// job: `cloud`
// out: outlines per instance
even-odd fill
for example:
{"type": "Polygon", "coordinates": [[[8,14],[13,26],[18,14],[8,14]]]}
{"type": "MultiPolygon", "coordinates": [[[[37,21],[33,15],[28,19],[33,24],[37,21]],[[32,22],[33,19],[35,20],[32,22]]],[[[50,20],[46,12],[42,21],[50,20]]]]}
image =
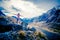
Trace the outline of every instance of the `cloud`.
{"type": "Polygon", "coordinates": [[[22,10],[15,8],[13,5],[12,8],[13,9],[17,11],[21,11],[22,10]]]}
{"type": "Polygon", "coordinates": [[[52,8],[57,5],[60,5],[60,0],[25,0],[23,1],[28,1],[33,3],[39,7],[40,8],[45,9],[43,10],[48,10],[52,8]]]}
{"type": "Polygon", "coordinates": [[[4,1],[0,4],[0,6],[4,8],[5,10],[2,11],[7,15],[12,16],[15,14],[20,13],[22,13],[20,14],[24,16],[23,17],[27,18],[36,17],[34,16],[42,15],[43,12],[45,12],[45,10],[40,8],[40,9],[36,6],[38,5],[36,5],[31,2],[19,0],[11,0],[7,1],[8,0],[4,1]]]}

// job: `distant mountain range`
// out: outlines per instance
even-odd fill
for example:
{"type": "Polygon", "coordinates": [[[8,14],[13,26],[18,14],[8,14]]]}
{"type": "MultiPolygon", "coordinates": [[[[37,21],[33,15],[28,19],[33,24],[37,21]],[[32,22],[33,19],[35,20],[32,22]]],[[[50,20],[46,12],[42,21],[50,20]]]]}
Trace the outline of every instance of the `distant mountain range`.
{"type": "Polygon", "coordinates": [[[58,7],[53,7],[53,8],[49,10],[45,13],[40,16],[32,18],[30,21],[35,22],[39,22],[43,21],[50,22],[56,22],[60,23],[60,6],[56,6],[58,7]]]}

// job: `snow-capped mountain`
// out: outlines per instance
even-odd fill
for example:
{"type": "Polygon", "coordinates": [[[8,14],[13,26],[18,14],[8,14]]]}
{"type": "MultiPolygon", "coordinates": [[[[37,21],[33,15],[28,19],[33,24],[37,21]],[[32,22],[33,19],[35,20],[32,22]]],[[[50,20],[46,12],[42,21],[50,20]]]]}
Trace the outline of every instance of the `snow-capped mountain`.
{"type": "Polygon", "coordinates": [[[49,16],[46,22],[47,23],[48,23],[49,28],[53,28],[54,30],[59,32],[58,30],[60,30],[60,6],[58,6],[51,9],[51,10],[47,12],[49,16]],[[55,29],[56,29],[57,30],[55,30],[55,29]]]}
{"type": "Polygon", "coordinates": [[[49,14],[45,13],[43,15],[36,17],[35,17],[33,21],[37,22],[46,21],[48,17],[48,15],[49,14]]]}
{"type": "Polygon", "coordinates": [[[32,26],[36,27],[35,26],[41,27],[45,27],[46,29],[46,26],[49,30],[51,28],[55,30],[56,28],[56,30],[60,30],[60,6],[55,6],[57,7],[54,7],[51,9],[47,11],[47,12],[40,16],[32,18],[31,21],[32,19],[32,23],[28,24],[30,27],[32,26]],[[43,23],[42,24],[42,22],[43,22],[43,23]]]}
{"type": "Polygon", "coordinates": [[[54,7],[54,8],[50,10],[50,13],[49,11],[47,12],[49,16],[47,22],[49,22],[60,23],[60,7],[59,9],[60,5],[59,7],[54,7]]]}
{"type": "Polygon", "coordinates": [[[56,6],[58,7],[53,7],[53,8],[49,10],[45,13],[40,16],[32,18],[32,20],[31,18],[32,22],[39,22],[43,21],[50,22],[60,22],[60,6],[56,6]]]}

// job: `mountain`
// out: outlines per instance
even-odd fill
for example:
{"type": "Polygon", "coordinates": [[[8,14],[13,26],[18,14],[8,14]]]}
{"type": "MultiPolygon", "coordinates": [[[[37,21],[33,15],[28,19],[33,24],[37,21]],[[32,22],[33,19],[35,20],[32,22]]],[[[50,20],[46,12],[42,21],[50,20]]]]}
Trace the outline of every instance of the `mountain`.
{"type": "Polygon", "coordinates": [[[53,7],[53,8],[49,10],[45,13],[40,16],[38,16],[30,19],[33,21],[30,23],[29,24],[30,28],[32,26],[36,27],[34,26],[42,27],[46,27],[44,28],[48,27],[47,28],[60,33],[60,6],[55,6],[57,7],[53,7]],[[43,23],[42,24],[42,22],[43,22],[43,23]]]}
{"type": "Polygon", "coordinates": [[[32,18],[31,17],[32,22],[39,22],[43,21],[50,22],[60,22],[60,6],[55,6],[57,7],[54,7],[46,12],[47,13],[44,13],[40,16],[39,16],[32,18]]]}
{"type": "Polygon", "coordinates": [[[0,33],[8,32],[12,30],[12,31],[16,30],[15,31],[19,30],[23,30],[22,25],[19,25],[15,23],[16,21],[16,19],[12,17],[10,17],[2,13],[4,12],[0,11],[0,33]]]}
{"type": "Polygon", "coordinates": [[[60,11],[59,7],[58,7],[51,9],[49,15],[47,22],[49,22],[60,23],[60,11]],[[56,8],[57,8],[57,9],[56,10],[56,8]]]}
{"type": "Polygon", "coordinates": [[[33,22],[37,22],[46,21],[47,20],[49,15],[46,13],[44,13],[41,15],[30,19],[32,20],[29,21],[33,22]]]}
{"type": "Polygon", "coordinates": [[[0,24],[6,25],[8,24],[12,24],[17,20],[13,18],[6,15],[1,11],[0,12],[0,24]]]}
{"type": "Polygon", "coordinates": [[[0,24],[4,24],[3,25],[7,24],[7,21],[9,24],[9,20],[6,19],[6,15],[2,13],[4,12],[0,11],[0,24]]]}
{"type": "Polygon", "coordinates": [[[47,25],[51,25],[49,27],[55,31],[60,33],[60,6],[56,6],[58,7],[55,7],[50,10],[50,12],[48,11],[49,16],[46,22],[47,23],[49,24],[47,25]]]}
{"type": "Polygon", "coordinates": [[[4,16],[6,15],[1,12],[3,11],[0,11],[0,16],[4,16]]]}

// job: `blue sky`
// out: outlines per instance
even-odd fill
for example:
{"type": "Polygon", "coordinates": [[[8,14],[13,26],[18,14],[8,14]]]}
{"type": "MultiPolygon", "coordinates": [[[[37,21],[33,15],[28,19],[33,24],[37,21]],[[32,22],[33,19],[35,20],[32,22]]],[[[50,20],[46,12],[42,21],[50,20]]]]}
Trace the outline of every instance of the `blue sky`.
{"type": "Polygon", "coordinates": [[[24,16],[20,18],[30,18],[35,17],[41,15],[46,12],[50,9],[54,7],[55,6],[60,5],[60,0],[0,0],[0,10],[4,11],[2,12],[9,16],[14,16],[14,14],[20,13],[20,14],[24,16]]]}
{"type": "Polygon", "coordinates": [[[46,10],[50,9],[55,6],[60,4],[60,0],[27,0],[25,1],[29,1],[33,3],[39,7],[40,8],[42,8],[46,10]]]}

